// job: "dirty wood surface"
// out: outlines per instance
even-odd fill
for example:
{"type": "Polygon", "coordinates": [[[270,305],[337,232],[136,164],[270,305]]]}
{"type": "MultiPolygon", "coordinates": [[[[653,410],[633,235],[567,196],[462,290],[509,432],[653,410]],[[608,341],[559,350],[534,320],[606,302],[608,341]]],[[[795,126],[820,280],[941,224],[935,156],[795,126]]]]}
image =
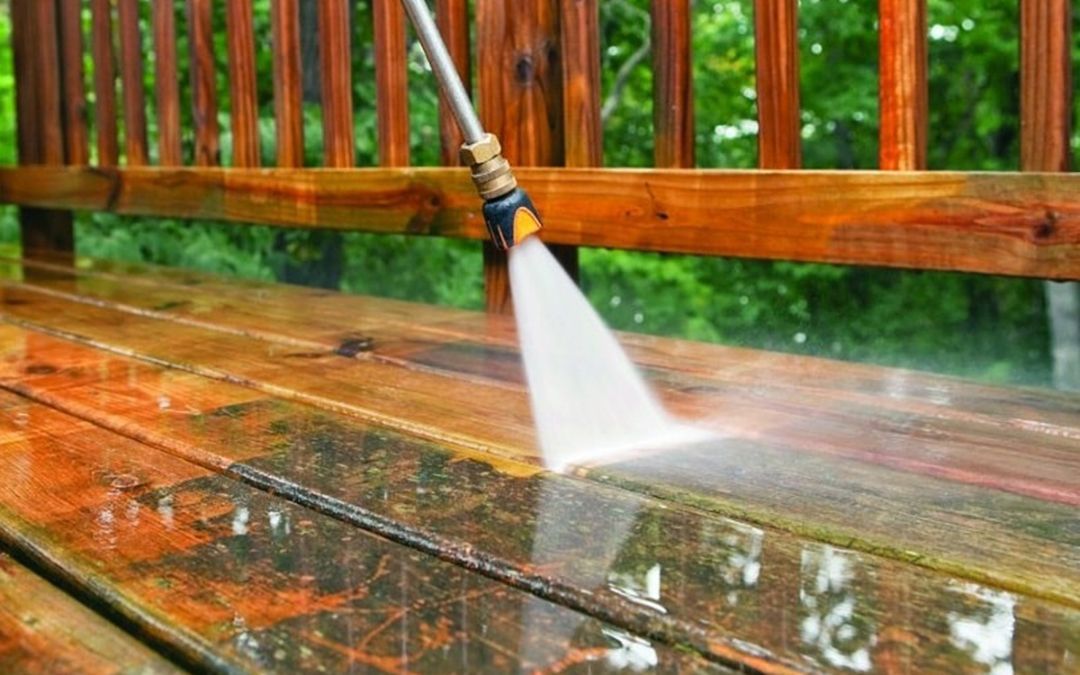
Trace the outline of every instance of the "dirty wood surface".
{"type": "Polygon", "coordinates": [[[374,670],[689,670],[734,667],[760,672],[857,669],[976,672],[1001,666],[1068,673],[1080,642],[1080,530],[1080,397],[1038,390],[1001,388],[923,373],[629,335],[623,340],[671,409],[719,432],[714,442],[555,475],[539,466],[510,318],[118,263],[82,260],[78,266],[0,260],[0,461],[13,480],[0,487],[0,546],[17,551],[40,573],[111,609],[107,616],[183,666],[242,669],[365,666],[374,670]]]}

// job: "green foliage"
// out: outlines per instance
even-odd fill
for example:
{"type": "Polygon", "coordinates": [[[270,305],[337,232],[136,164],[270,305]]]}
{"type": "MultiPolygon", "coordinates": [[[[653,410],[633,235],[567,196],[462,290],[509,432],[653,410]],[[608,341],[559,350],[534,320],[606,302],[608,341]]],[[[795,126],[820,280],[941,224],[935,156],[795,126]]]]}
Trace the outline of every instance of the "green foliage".
{"type": "MultiPolygon", "coordinates": [[[[581,251],[582,287],[607,320],[616,328],[848,359],[924,368],[1000,381],[1045,384],[1050,361],[1043,295],[1040,282],[943,273],[929,273],[585,249],[581,251]]],[[[154,262],[266,279],[301,279],[307,283],[336,285],[347,291],[477,308],[483,305],[482,256],[477,242],[331,232],[290,231],[168,219],[127,219],[104,214],[81,214],[77,221],[78,250],[85,255],[154,262]]],[[[929,0],[930,164],[933,168],[1012,170],[1018,163],[1017,4],[966,0],[929,0]]],[[[799,31],[804,165],[813,168],[873,168],[877,161],[877,0],[801,0],[799,31]]],[[[752,0],[696,0],[692,16],[697,164],[704,167],[751,168],[758,162],[752,0]]],[[[650,166],[653,149],[649,0],[605,0],[600,3],[606,166],[650,166]]],[[[358,167],[378,164],[371,0],[354,0],[353,94],[358,167]]],[[[412,44],[409,61],[411,150],[414,165],[438,163],[439,137],[435,85],[418,45],[412,44]]],[[[263,162],[272,166],[275,156],[269,14],[270,0],[254,0],[257,82],[263,162]]],[[[7,0],[0,0],[0,164],[15,161],[14,106],[7,0]]],[[[191,160],[193,143],[188,64],[187,19],[183,3],[175,2],[184,153],[191,160]]],[[[321,111],[316,82],[305,94],[305,166],[322,164],[321,111]]],[[[225,77],[217,78],[223,164],[231,164],[230,100],[225,77]]],[[[227,73],[224,3],[214,3],[215,70],[227,73]]],[[[17,239],[16,209],[0,208],[0,240],[17,239]]],[[[146,91],[153,92],[152,34],[147,23],[143,29],[146,91]]],[[[154,96],[147,96],[152,158],[157,157],[154,96]]],[[[1072,144],[1080,152],[1080,120],[1072,144]]],[[[1080,62],[1080,41],[1076,41],[1074,61],[1080,62]]],[[[87,82],[94,65],[87,59],[87,82]]]]}

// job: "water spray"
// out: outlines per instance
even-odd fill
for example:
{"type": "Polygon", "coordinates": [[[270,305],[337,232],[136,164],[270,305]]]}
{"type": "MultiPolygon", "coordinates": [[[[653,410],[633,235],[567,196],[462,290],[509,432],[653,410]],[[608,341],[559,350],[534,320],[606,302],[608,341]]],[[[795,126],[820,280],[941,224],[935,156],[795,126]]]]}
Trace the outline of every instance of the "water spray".
{"type": "Polygon", "coordinates": [[[527,194],[518,186],[508,161],[502,155],[501,146],[496,136],[485,131],[474,109],[451,57],[424,0],[402,0],[438,82],[464,138],[460,153],[462,163],[469,167],[473,181],[479,194],[484,201],[483,212],[489,234],[496,247],[502,250],[510,249],[541,229],[541,220],[527,194]]]}

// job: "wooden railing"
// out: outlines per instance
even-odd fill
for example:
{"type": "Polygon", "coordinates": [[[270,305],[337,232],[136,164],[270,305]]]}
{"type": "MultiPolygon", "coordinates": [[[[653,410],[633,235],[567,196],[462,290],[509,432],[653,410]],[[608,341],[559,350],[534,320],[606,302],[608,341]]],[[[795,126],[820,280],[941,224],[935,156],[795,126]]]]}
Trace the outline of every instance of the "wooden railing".
{"type": "MultiPolygon", "coordinates": [[[[502,139],[505,152],[546,218],[546,238],[569,269],[576,268],[576,245],[1075,279],[1080,278],[1080,176],[1054,173],[1068,170],[1071,93],[1069,0],[1021,0],[1021,40],[1022,173],[927,172],[926,0],[880,0],[880,169],[876,172],[798,170],[801,163],[796,0],[757,0],[755,12],[760,171],[695,170],[690,0],[653,1],[655,167],[651,170],[602,169],[597,0],[476,0],[476,96],[485,125],[502,139]]],[[[397,0],[373,0],[379,167],[356,168],[348,0],[318,0],[324,169],[303,169],[299,0],[272,0],[271,12],[277,167],[261,169],[251,0],[228,0],[227,17],[232,166],[221,169],[210,0],[187,0],[196,166],[181,166],[180,96],[172,2],[155,0],[152,17],[159,166],[149,167],[138,0],[90,0],[97,164],[90,167],[80,0],[11,0],[19,115],[19,168],[0,169],[0,201],[21,204],[24,251],[72,249],[71,209],[93,209],[120,213],[477,238],[485,237],[472,188],[456,157],[460,137],[444,105],[440,110],[443,168],[410,168],[405,19],[397,0]],[[114,31],[118,36],[125,164],[119,162],[114,31]]],[[[468,4],[465,0],[436,0],[437,19],[463,75],[471,73],[468,4]]],[[[505,259],[490,249],[484,257],[490,309],[507,307],[505,259]]]]}

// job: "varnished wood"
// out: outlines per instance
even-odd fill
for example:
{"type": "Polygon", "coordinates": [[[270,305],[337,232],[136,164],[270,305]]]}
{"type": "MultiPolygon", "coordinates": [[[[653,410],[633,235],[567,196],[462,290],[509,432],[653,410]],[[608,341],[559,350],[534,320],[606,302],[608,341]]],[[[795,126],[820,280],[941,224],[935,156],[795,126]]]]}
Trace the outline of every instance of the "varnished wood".
{"type": "Polygon", "coordinates": [[[0,551],[0,670],[10,673],[45,673],[76,672],[97,675],[109,675],[116,672],[165,673],[180,673],[176,667],[118,628],[4,553],[0,551]]]}
{"type": "Polygon", "coordinates": [[[758,119],[759,123],[759,166],[768,169],[795,169],[801,167],[801,132],[799,86],[797,0],[755,0],[754,7],[758,119]]]}
{"type": "Polygon", "coordinates": [[[194,161],[197,166],[217,166],[220,162],[218,111],[216,95],[213,31],[212,21],[213,7],[211,0],[186,0],[187,11],[192,110],[195,136],[194,161]]]}
{"type": "MultiPolygon", "coordinates": [[[[59,165],[65,162],[65,140],[61,96],[62,81],[58,33],[59,29],[56,0],[33,2],[23,0],[14,4],[12,14],[16,85],[23,90],[17,102],[18,117],[19,161],[24,164],[59,165]]],[[[70,257],[74,247],[74,235],[71,211],[34,208],[21,208],[19,213],[21,246],[29,257],[54,252],[70,257]]]]}
{"type": "Polygon", "coordinates": [[[355,163],[355,142],[353,124],[351,64],[351,46],[349,4],[346,0],[319,0],[318,13],[320,69],[323,122],[324,166],[339,168],[352,167],[355,163]]]}
{"type": "Polygon", "coordinates": [[[601,166],[603,162],[603,145],[600,109],[601,82],[600,77],[600,46],[598,7],[597,0],[560,0],[560,21],[563,53],[565,153],[565,165],[573,167],[601,166]]]}
{"type": "MultiPolygon", "coordinates": [[[[558,0],[479,0],[476,5],[479,108],[484,127],[500,139],[504,155],[514,167],[563,165],[565,160],[561,55],[558,0]]],[[[484,267],[486,305],[490,313],[510,313],[512,306],[506,255],[485,240],[484,267]]],[[[576,273],[577,251],[556,248],[552,251],[571,272],[576,273]]],[[[541,206],[541,215],[546,218],[547,214],[541,206]]]]}
{"type": "Polygon", "coordinates": [[[87,118],[87,103],[84,76],[81,0],[60,0],[59,8],[59,38],[63,79],[62,94],[64,143],[66,163],[74,165],[87,165],[89,160],[87,118]]]}
{"type": "MultiPolygon", "coordinates": [[[[962,271],[1066,279],[1080,278],[1080,178],[1070,175],[1041,174],[840,172],[819,171],[777,172],[547,169],[522,167],[515,172],[545,217],[545,242],[718,255],[962,271]]],[[[465,171],[433,168],[327,171],[164,170],[160,169],[86,170],[71,168],[26,167],[0,170],[0,201],[30,206],[112,211],[118,213],[230,220],[281,225],[487,238],[474,188],[465,171]]]]}
{"type": "Polygon", "coordinates": [[[882,170],[926,170],[928,102],[927,65],[927,13],[926,0],[879,0],[879,58],[880,66],[879,100],[880,110],[879,165],[882,170]]]}
{"type": "MultiPolygon", "coordinates": [[[[239,479],[332,512],[334,516],[495,575],[540,565],[545,579],[537,594],[559,593],[566,602],[589,603],[601,614],[620,606],[618,595],[602,585],[646,563],[663,569],[663,619],[648,624],[677,640],[688,640],[718,658],[730,658],[769,673],[801,660],[827,666],[829,657],[816,641],[793,639],[798,623],[786,627],[783,617],[804,613],[800,593],[774,594],[770,589],[798,584],[809,560],[831,555],[831,548],[610,489],[546,474],[513,475],[476,457],[462,458],[449,449],[424,444],[388,430],[275,400],[252,400],[246,389],[182,374],[167,375],[158,368],[44,337],[35,337],[21,358],[16,348],[6,350],[0,381],[36,399],[201,464],[209,464],[239,479]],[[751,584],[728,579],[714,557],[725,549],[737,554],[757,571],[751,584]],[[560,517],[585,513],[595,527],[578,530],[560,517]],[[506,537],[506,532],[531,531],[533,538],[506,537]],[[29,373],[16,385],[10,377],[22,368],[29,373]],[[69,363],[71,367],[50,371],[46,364],[69,363]],[[627,530],[628,521],[616,514],[630,514],[637,526],[627,530]],[[416,491],[417,470],[422,471],[423,491],[416,491]],[[687,619],[708,627],[704,636],[687,619]],[[338,453],[346,453],[351,460],[341,465],[338,453]],[[488,506],[496,494],[499,508],[488,506]],[[733,591],[740,599],[729,605],[733,591]],[[168,400],[168,409],[154,402],[168,400]]],[[[960,581],[848,551],[839,551],[845,569],[860,576],[855,616],[874,616],[880,631],[916,632],[931,643],[949,641],[939,626],[947,611],[967,616],[961,596],[951,597],[960,581]],[[919,610],[905,614],[905,595],[913,599],[919,610]],[[877,591],[875,579],[887,579],[890,592],[877,591]]],[[[1059,635],[1054,606],[1022,598],[1015,616],[1049,637],[1059,635]]],[[[942,655],[926,643],[911,659],[922,670],[961,668],[971,658],[962,651],[942,655]]],[[[1060,642],[1052,640],[1026,657],[1063,664],[1068,652],[1060,642]]],[[[613,612],[615,622],[647,620],[613,612]]],[[[513,583],[527,583],[533,575],[526,571],[513,583]]]]}
{"type": "MultiPolygon", "coordinates": [[[[376,537],[342,521],[293,504],[194,464],[42,406],[5,395],[0,416],[0,465],[8,476],[18,466],[18,478],[0,487],[0,540],[122,617],[190,667],[215,670],[263,670],[268,662],[288,671],[341,671],[376,666],[381,670],[400,671],[408,667],[427,672],[532,670],[578,656],[578,650],[604,640],[594,620],[406,547],[376,537]],[[551,638],[553,628],[568,625],[584,632],[565,642],[551,638]],[[46,496],[34,494],[42,484],[63,488],[46,496]]],[[[658,659],[690,669],[709,667],[699,657],[678,656],[658,645],[658,659]]]]}
{"type": "Polygon", "coordinates": [[[654,71],[654,164],[661,168],[688,168],[695,166],[693,91],[692,82],[690,24],[690,0],[666,0],[652,3],[652,40],[654,71]]]}
{"type": "MultiPolygon", "coordinates": [[[[467,0],[436,0],[435,7],[436,21],[452,59],[467,91],[472,92],[470,37],[470,26],[467,0]]],[[[440,160],[444,166],[456,166],[460,164],[459,151],[463,141],[463,136],[440,88],[439,94],[440,160]]]]}
{"type": "Polygon", "coordinates": [[[34,164],[39,162],[41,153],[38,125],[40,121],[37,113],[38,103],[38,81],[34,72],[37,55],[33,48],[35,41],[36,23],[34,15],[34,5],[28,0],[13,0],[10,5],[11,43],[13,55],[13,71],[15,86],[14,92],[16,103],[16,128],[18,159],[19,164],[34,164]]]}
{"type": "Polygon", "coordinates": [[[408,101],[408,71],[406,33],[406,18],[401,0],[372,0],[376,88],[377,135],[380,165],[386,167],[408,166],[410,162],[410,127],[408,101]]]}
{"type": "MultiPolygon", "coordinates": [[[[659,388],[670,409],[694,419],[709,419],[729,440],[687,450],[685,465],[669,452],[670,465],[662,471],[644,458],[594,471],[597,477],[729,515],[740,515],[829,541],[1071,603],[1080,603],[1070,591],[1074,552],[1056,538],[1054,524],[1074,509],[1067,499],[1080,500],[1077,485],[1053,484],[1053,475],[1071,476],[1069,446],[1080,434],[1067,402],[1056,424],[1019,421],[1011,427],[1001,405],[986,418],[1006,425],[904,410],[882,410],[874,397],[831,403],[820,394],[779,384],[768,397],[741,391],[761,379],[769,354],[728,356],[753,365],[753,380],[734,389],[695,376],[674,375],[659,388]],[[1023,473],[1037,447],[1051,473],[1028,483],[1046,482],[1051,491],[1030,490],[1010,474],[1023,473]],[[929,471],[911,452],[925,442],[924,437],[934,437],[940,471],[929,471]],[[875,494],[855,515],[844,494],[875,494]],[[941,493],[964,495],[959,511],[934,499],[941,493]],[[649,481],[648,475],[667,475],[664,480],[649,481]],[[734,473],[731,462],[744,465],[734,473]],[[748,452],[758,459],[743,461],[748,452]]],[[[433,442],[534,462],[526,396],[519,382],[502,382],[499,371],[489,372],[484,363],[498,364],[494,352],[468,366],[469,348],[451,349],[440,362],[438,344],[396,353],[414,367],[368,358],[342,360],[336,346],[347,334],[374,335],[374,354],[396,351],[385,330],[360,319],[322,351],[301,342],[284,342],[265,350],[250,344],[251,329],[240,324],[218,331],[195,318],[215,315],[193,307],[193,320],[161,327],[162,318],[138,312],[121,317],[100,302],[73,302],[66,296],[25,287],[5,290],[5,315],[11,320],[127,354],[211,378],[243,383],[263,392],[350,414],[433,442]],[[446,371],[437,375],[425,371],[432,367],[446,371]]],[[[777,363],[776,370],[799,378],[804,369],[777,363]]],[[[894,382],[902,375],[870,368],[879,380],[894,382]]],[[[821,361],[821,373],[841,367],[821,361]]],[[[964,400],[962,387],[949,397],[964,400]]],[[[176,298],[191,298],[178,287],[176,298]]],[[[338,310],[339,316],[366,316],[338,310]]],[[[160,307],[172,304],[159,296],[160,307]]]]}
{"type": "Polygon", "coordinates": [[[1021,0],[1021,63],[1020,67],[1021,89],[1021,167],[1027,171],[1069,171],[1071,149],[1069,142],[1073,102],[1071,70],[1071,3],[1067,0],[1021,0]]]}
{"type": "Polygon", "coordinates": [[[139,0],[117,0],[118,22],[120,41],[120,64],[123,98],[124,132],[126,162],[127,166],[142,166],[148,164],[148,155],[145,90],[143,80],[143,62],[141,30],[139,24],[139,0]]]}
{"type": "Polygon", "coordinates": [[[175,3],[171,0],[153,0],[152,13],[155,63],[155,90],[158,130],[158,162],[164,166],[179,166],[182,162],[180,119],[180,101],[177,56],[175,16],[175,3]]]}
{"type": "Polygon", "coordinates": [[[115,56],[112,30],[112,10],[110,0],[91,0],[92,22],[92,37],[91,42],[94,71],[93,77],[95,94],[94,125],[97,142],[97,162],[99,166],[109,167],[117,165],[119,152],[118,145],[116,94],[115,56]]]}
{"type": "Polygon", "coordinates": [[[271,9],[274,102],[276,131],[276,160],[279,167],[299,167],[304,165],[303,119],[301,101],[302,92],[300,54],[299,17],[297,0],[271,0],[271,9]]]}
{"type": "Polygon", "coordinates": [[[233,150],[232,165],[246,168],[260,166],[260,151],[258,121],[258,109],[255,62],[255,44],[253,32],[252,0],[234,0],[229,2],[226,9],[232,134],[233,138],[233,150]]]}

